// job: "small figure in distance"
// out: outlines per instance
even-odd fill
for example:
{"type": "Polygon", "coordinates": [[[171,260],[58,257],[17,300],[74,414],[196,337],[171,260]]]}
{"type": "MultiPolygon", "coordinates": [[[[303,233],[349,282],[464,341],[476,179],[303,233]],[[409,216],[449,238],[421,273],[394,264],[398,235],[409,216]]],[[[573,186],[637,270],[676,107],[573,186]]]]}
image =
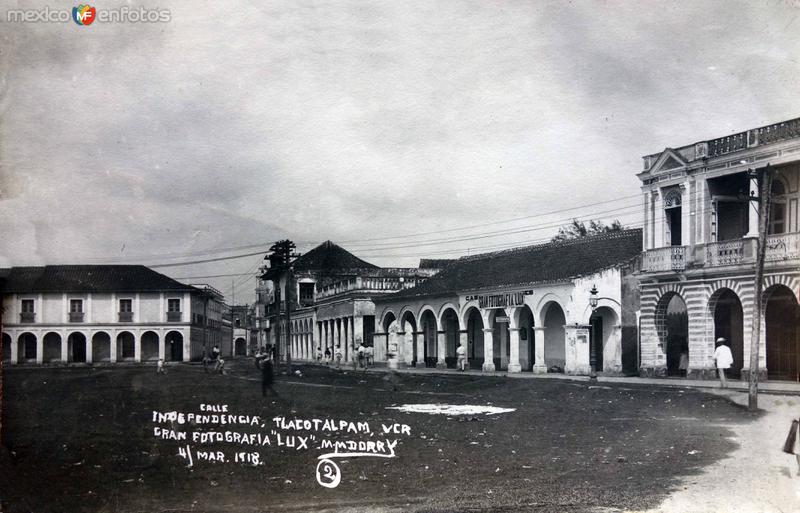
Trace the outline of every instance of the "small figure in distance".
{"type": "Polygon", "coordinates": [[[366,349],[362,341],[357,348],[358,366],[360,368],[365,368],[365,363],[364,365],[366,349]]]}
{"type": "Polygon", "coordinates": [[[261,361],[262,387],[262,397],[266,397],[267,393],[267,390],[271,390],[272,394],[278,397],[278,395],[275,391],[272,386],[274,380],[274,376],[272,358],[268,356],[261,361]]]}
{"type": "Polygon", "coordinates": [[[217,358],[217,361],[214,369],[215,373],[223,374],[224,375],[225,374],[224,370],[225,360],[221,358],[217,358]]]}
{"type": "Polygon", "coordinates": [[[459,371],[466,371],[466,349],[465,344],[461,343],[456,350],[457,358],[458,365],[459,371]]]}
{"type": "Polygon", "coordinates": [[[331,363],[331,353],[330,348],[326,346],[324,357],[325,364],[327,365],[331,363]]]}
{"type": "Polygon", "coordinates": [[[336,348],[335,356],[336,362],[336,369],[340,369],[341,365],[342,357],[341,345],[337,345],[336,348]]]}
{"type": "Polygon", "coordinates": [[[160,358],[157,362],[157,375],[167,374],[164,365],[164,360],[160,358]]]}
{"type": "Polygon", "coordinates": [[[322,358],[323,354],[321,348],[322,347],[318,347],[316,353],[316,357],[317,363],[321,363],[322,358]]]}
{"type": "Polygon", "coordinates": [[[726,369],[730,368],[733,362],[732,354],[730,349],[726,344],[726,339],[723,337],[719,337],[716,342],[717,346],[714,353],[714,358],[718,372],[721,388],[727,388],[726,369]]]}

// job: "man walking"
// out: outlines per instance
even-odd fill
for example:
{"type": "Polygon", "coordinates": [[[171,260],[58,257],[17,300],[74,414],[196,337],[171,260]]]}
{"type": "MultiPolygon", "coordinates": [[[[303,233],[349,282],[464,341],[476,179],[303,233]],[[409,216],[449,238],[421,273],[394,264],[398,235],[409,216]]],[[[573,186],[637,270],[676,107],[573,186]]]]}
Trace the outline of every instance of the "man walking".
{"type": "Polygon", "coordinates": [[[262,397],[266,397],[268,388],[277,398],[279,396],[272,387],[272,385],[274,378],[272,359],[271,357],[267,357],[262,360],[261,364],[262,386],[262,397]]]}
{"type": "Polygon", "coordinates": [[[733,362],[732,354],[730,349],[726,344],[726,339],[722,337],[719,337],[716,342],[717,346],[714,353],[714,360],[715,360],[721,385],[721,388],[727,388],[726,374],[726,369],[730,368],[733,362]]]}

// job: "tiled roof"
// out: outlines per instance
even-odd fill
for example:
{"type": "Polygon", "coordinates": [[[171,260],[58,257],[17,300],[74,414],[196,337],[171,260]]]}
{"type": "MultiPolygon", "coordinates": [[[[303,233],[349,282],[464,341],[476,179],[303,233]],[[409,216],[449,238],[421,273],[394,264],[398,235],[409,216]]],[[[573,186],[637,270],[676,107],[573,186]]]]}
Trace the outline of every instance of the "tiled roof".
{"type": "Polygon", "coordinates": [[[378,269],[378,267],[357,257],[331,241],[326,241],[318,246],[299,257],[294,263],[294,269],[297,271],[329,271],[363,269],[378,269]]]}
{"type": "Polygon", "coordinates": [[[198,291],[195,287],[181,283],[142,265],[50,265],[37,267],[13,267],[8,269],[4,280],[0,285],[0,290],[5,293],[72,292],[146,292],[169,291],[198,291]]]}
{"type": "Polygon", "coordinates": [[[452,263],[457,261],[457,259],[421,259],[418,267],[421,269],[441,269],[452,263]]]}
{"type": "Polygon", "coordinates": [[[594,236],[460,258],[418,286],[401,291],[388,297],[387,301],[402,297],[443,294],[499,286],[510,286],[559,281],[592,274],[629,261],[639,255],[642,249],[642,229],[632,229],[594,236]]]}

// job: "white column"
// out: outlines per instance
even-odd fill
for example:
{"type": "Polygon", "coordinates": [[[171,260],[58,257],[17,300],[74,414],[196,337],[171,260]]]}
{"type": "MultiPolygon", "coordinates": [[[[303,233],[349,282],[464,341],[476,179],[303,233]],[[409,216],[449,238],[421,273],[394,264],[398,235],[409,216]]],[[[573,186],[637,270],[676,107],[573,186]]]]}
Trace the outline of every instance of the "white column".
{"type": "Polygon", "coordinates": [[[86,338],[86,362],[88,363],[92,363],[93,342],[93,338],[90,332],[86,338]]]}
{"type": "Polygon", "coordinates": [[[482,368],[483,371],[493,372],[497,369],[495,369],[493,349],[493,328],[483,328],[484,340],[484,362],[482,368]]]}
{"type": "Polygon", "coordinates": [[[446,331],[439,331],[437,334],[437,362],[436,367],[441,368],[446,368],[446,331]]]}
{"type": "Polygon", "coordinates": [[[650,196],[649,192],[644,192],[643,225],[643,252],[650,248],[650,228],[649,224],[650,204],[650,196]]]}
{"type": "Polygon", "coordinates": [[[110,362],[115,363],[117,360],[117,337],[118,333],[112,330],[109,334],[110,338],[110,362]]]}
{"type": "Polygon", "coordinates": [[[508,372],[511,373],[521,372],[521,367],[519,359],[519,328],[514,328],[509,330],[510,338],[510,352],[508,366],[508,372]]]}
{"type": "Polygon", "coordinates": [[[165,336],[162,332],[158,334],[159,338],[159,341],[158,358],[164,360],[165,358],[165,347],[166,343],[165,336]]]}
{"type": "Polygon", "coordinates": [[[141,333],[132,332],[134,337],[135,347],[135,353],[134,360],[137,362],[141,362],[141,333]]]}
{"type": "Polygon", "coordinates": [[[691,183],[687,180],[682,187],[681,196],[681,246],[690,246],[692,242],[691,239],[691,230],[693,226],[693,214],[691,198],[691,183]]]}
{"type": "Polygon", "coordinates": [[[534,356],[535,361],[534,363],[533,372],[542,374],[547,372],[547,367],[545,361],[545,327],[536,326],[533,330],[534,356]]]}
{"type": "Polygon", "coordinates": [[[662,196],[659,192],[653,191],[654,201],[653,209],[654,231],[654,248],[660,248],[665,246],[664,240],[665,224],[662,196]]]}
{"type": "Polygon", "coordinates": [[[353,341],[354,347],[358,347],[363,341],[363,317],[359,315],[353,317],[353,341]]]}
{"type": "MultiPolygon", "coordinates": [[[[68,335],[64,334],[66,335],[61,337],[61,361],[65,363],[69,362],[68,347],[68,335]]],[[[38,358],[38,353],[37,356],[38,358]]]]}
{"type": "MultiPolygon", "coordinates": [[[[184,331],[181,331],[183,344],[183,352],[182,354],[184,362],[189,362],[191,359],[191,343],[190,336],[191,332],[188,328],[184,331]]],[[[190,320],[192,316],[187,312],[190,320]]],[[[188,301],[184,304],[189,305],[188,301]]]]}
{"type": "MultiPolygon", "coordinates": [[[[18,351],[19,341],[12,338],[11,341],[11,363],[16,364],[19,362],[19,356],[18,351]]],[[[7,333],[10,338],[12,333],[7,333]]]]}
{"type": "Polygon", "coordinates": [[[467,364],[465,368],[469,368],[469,362],[468,339],[468,332],[465,330],[459,330],[459,344],[464,346],[465,350],[465,355],[467,364]]]}
{"type": "MultiPolygon", "coordinates": [[[[748,206],[748,231],[745,237],[758,237],[758,222],[759,202],[750,200],[748,206]]],[[[759,195],[757,179],[749,179],[749,192],[751,198],[756,197],[759,195]]]]}
{"type": "MultiPolygon", "coordinates": [[[[36,364],[43,364],[43,334],[40,333],[36,339],[36,364]]],[[[64,340],[62,337],[62,341],[64,340]]]]}
{"type": "Polygon", "coordinates": [[[416,366],[425,368],[424,351],[425,336],[423,331],[418,331],[414,333],[414,339],[417,347],[417,351],[416,366]]]}

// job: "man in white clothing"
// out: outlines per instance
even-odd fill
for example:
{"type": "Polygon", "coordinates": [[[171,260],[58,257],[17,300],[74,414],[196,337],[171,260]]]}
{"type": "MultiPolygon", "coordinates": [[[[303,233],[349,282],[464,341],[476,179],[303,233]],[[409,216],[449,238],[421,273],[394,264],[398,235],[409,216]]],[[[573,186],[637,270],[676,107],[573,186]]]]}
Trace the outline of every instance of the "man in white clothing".
{"type": "Polygon", "coordinates": [[[719,337],[716,342],[717,346],[715,350],[714,357],[722,389],[727,387],[726,376],[726,369],[730,368],[733,362],[732,354],[730,349],[726,344],[726,339],[722,337],[719,337]]]}

